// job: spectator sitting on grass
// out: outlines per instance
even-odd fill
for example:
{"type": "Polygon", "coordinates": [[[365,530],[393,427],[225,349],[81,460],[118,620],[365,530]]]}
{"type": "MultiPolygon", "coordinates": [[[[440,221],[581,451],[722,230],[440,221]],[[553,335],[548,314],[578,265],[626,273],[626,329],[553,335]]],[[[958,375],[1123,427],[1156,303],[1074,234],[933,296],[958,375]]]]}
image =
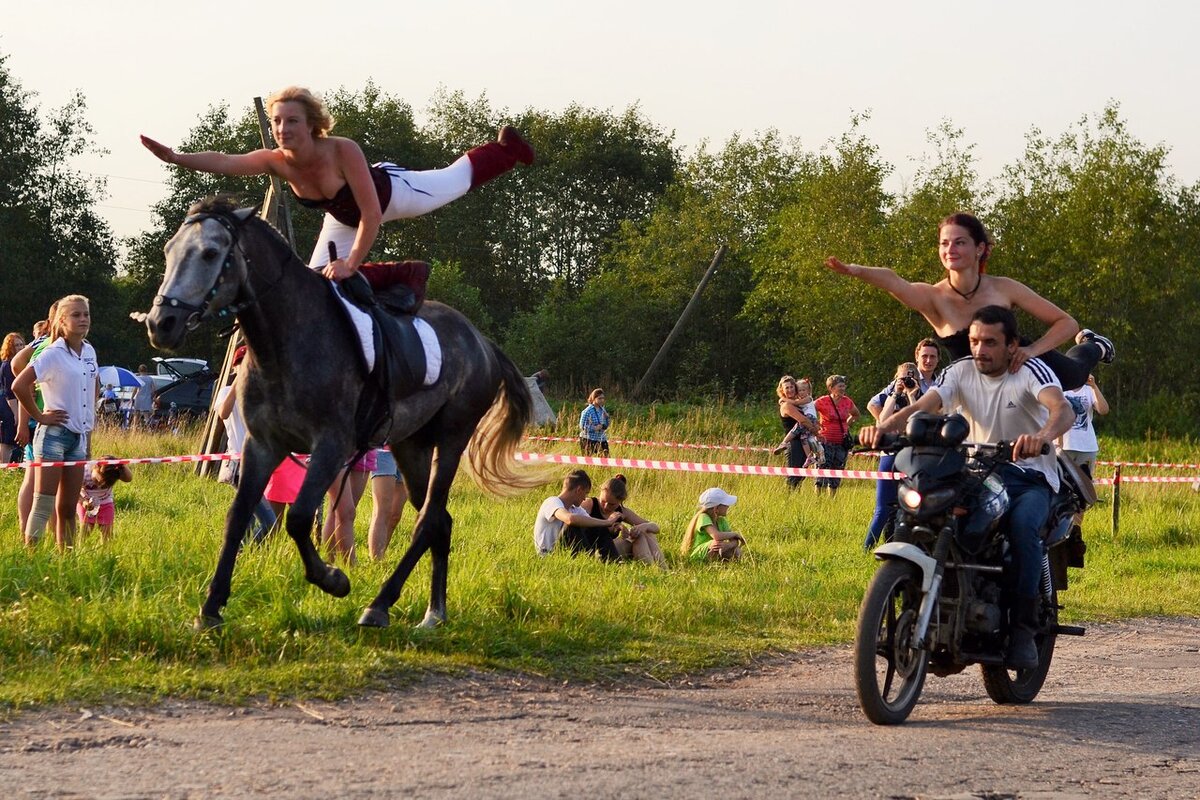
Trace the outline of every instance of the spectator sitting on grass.
{"type": "Polygon", "coordinates": [[[621,513],[614,512],[601,519],[594,518],[580,507],[592,486],[592,481],[584,470],[572,470],[563,480],[562,489],[558,495],[547,498],[540,506],[533,527],[533,538],[538,554],[542,556],[548,555],[554,548],[565,526],[569,525],[578,528],[597,528],[596,532],[607,536],[611,547],[611,531],[621,522],[621,513]]]}
{"type": "Polygon", "coordinates": [[[701,493],[698,500],[699,509],[690,521],[685,533],[681,547],[681,554],[690,560],[701,561],[735,560],[741,557],[745,541],[742,535],[732,530],[726,514],[737,501],[737,497],[714,486],[701,493]]]}

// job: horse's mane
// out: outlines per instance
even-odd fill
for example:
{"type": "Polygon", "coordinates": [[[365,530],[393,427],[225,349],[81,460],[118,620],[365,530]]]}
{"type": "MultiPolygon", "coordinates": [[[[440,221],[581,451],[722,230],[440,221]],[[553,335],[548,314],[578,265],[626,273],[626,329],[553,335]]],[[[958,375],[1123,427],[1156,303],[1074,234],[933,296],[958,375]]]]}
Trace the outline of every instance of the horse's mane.
{"type": "MultiPolygon", "coordinates": [[[[197,201],[190,206],[187,213],[188,218],[197,214],[210,214],[223,216],[232,220],[235,216],[235,212],[247,206],[235,195],[220,193],[208,196],[197,201]]],[[[291,245],[279,230],[269,221],[255,213],[247,221],[256,220],[276,237],[280,245],[295,252],[291,245]]],[[[299,253],[295,257],[300,260],[299,253]]]]}

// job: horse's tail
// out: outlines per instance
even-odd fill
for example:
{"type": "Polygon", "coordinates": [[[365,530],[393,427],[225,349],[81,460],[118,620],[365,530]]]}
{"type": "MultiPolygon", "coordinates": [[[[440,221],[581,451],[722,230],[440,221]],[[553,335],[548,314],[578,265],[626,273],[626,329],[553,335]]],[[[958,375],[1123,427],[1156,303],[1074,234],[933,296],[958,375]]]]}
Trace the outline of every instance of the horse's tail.
{"type": "Polygon", "coordinates": [[[524,378],[509,357],[493,343],[489,342],[500,367],[502,378],[495,401],[477,426],[466,450],[466,466],[477,484],[485,490],[497,495],[513,495],[544,484],[549,480],[545,470],[519,466],[513,457],[516,449],[533,417],[533,403],[524,378]]]}

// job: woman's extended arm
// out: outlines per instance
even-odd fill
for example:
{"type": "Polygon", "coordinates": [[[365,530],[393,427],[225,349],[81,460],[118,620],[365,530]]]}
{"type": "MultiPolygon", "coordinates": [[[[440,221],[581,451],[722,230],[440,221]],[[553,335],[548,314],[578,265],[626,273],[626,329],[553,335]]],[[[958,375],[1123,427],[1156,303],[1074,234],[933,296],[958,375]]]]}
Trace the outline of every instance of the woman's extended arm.
{"type": "Polygon", "coordinates": [[[264,149],[256,150],[246,154],[229,154],[211,151],[192,153],[180,153],[142,134],[140,138],[143,145],[161,160],[167,163],[198,171],[234,176],[246,176],[264,174],[274,174],[275,151],[264,149]]]}
{"type": "Polygon", "coordinates": [[[825,266],[836,273],[854,277],[872,286],[885,290],[901,303],[928,318],[934,307],[933,287],[925,283],[911,283],[898,275],[891,269],[843,263],[835,257],[828,257],[825,262],[825,266]]]}

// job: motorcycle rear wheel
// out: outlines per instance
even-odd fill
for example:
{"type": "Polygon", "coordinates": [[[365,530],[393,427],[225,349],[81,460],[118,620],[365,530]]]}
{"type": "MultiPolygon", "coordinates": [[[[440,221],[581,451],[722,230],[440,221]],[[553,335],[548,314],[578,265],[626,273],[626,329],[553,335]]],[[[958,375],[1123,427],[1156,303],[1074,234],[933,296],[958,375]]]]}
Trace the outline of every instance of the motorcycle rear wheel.
{"type": "Polygon", "coordinates": [[[920,569],[908,561],[892,560],[882,563],[871,580],[859,610],[854,656],[856,690],[861,708],[869,720],[878,725],[898,724],[906,720],[920,696],[928,669],[928,652],[914,647],[913,636],[922,597],[920,569]]]}
{"type": "MultiPolygon", "coordinates": [[[[1028,704],[1036,698],[1044,684],[1050,668],[1057,636],[1056,634],[1043,632],[1034,637],[1038,652],[1038,664],[1036,668],[1017,670],[1012,670],[1002,666],[990,665],[981,665],[981,672],[985,688],[990,698],[998,704],[1028,704]]],[[[1057,591],[1052,593],[1050,605],[1051,612],[1046,619],[1046,627],[1053,630],[1057,623],[1057,591]]]]}

